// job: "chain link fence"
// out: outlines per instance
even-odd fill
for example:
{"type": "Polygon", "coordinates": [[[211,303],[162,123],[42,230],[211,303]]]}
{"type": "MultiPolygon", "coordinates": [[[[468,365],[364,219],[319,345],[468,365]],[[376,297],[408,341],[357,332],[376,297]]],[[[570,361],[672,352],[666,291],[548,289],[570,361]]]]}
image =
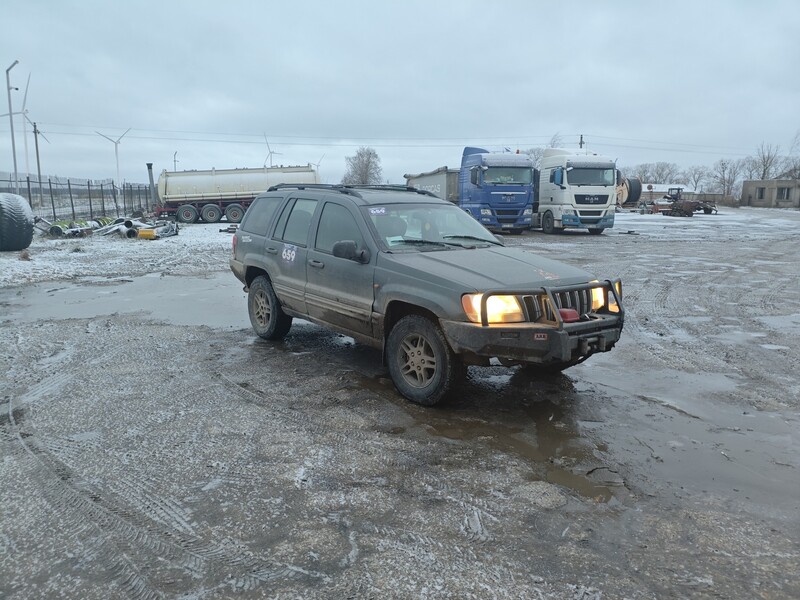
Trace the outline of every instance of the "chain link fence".
{"type": "Polygon", "coordinates": [[[14,179],[6,174],[0,174],[0,192],[17,193],[28,200],[35,215],[50,221],[67,221],[90,220],[100,217],[117,217],[130,216],[140,211],[143,215],[154,210],[150,186],[146,184],[124,184],[120,187],[115,185],[112,179],[97,181],[58,177],[48,177],[40,182],[36,177],[28,176],[18,178],[18,192],[15,192],[14,179]]]}

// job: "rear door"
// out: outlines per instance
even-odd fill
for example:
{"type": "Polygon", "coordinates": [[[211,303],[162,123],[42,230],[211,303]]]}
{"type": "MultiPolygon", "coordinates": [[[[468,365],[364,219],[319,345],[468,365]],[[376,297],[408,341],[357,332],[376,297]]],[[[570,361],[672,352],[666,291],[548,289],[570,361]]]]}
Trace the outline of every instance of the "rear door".
{"type": "Polygon", "coordinates": [[[316,233],[308,250],[306,304],[309,315],[338,329],[372,337],[372,309],[374,296],[373,279],[377,248],[361,216],[354,207],[346,203],[332,200],[325,202],[322,208],[316,233]],[[354,240],[359,249],[368,248],[370,253],[370,261],[366,264],[333,256],[332,251],[334,243],[345,240],[354,240]]]}
{"type": "Polygon", "coordinates": [[[304,299],[306,280],[307,257],[309,240],[313,238],[310,230],[318,202],[315,198],[294,197],[287,202],[278,220],[272,237],[266,244],[266,252],[274,257],[274,269],[271,274],[273,287],[284,307],[300,314],[307,314],[304,299]]]}

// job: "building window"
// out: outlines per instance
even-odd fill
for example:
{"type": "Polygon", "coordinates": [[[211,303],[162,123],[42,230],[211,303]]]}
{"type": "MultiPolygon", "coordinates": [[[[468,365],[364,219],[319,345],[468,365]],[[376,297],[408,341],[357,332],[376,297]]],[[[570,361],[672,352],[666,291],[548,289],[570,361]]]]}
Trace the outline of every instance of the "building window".
{"type": "Polygon", "coordinates": [[[764,200],[765,196],[765,188],[763,187],[759,187],[757,188],[756,189],[757,195],[757,199],[760,200],[764,200]]]}
{"type": "Polygon", "coordinates": [[[777,190],[777,197],[776,195],[777,200],[790,200],[790,189],[792,188],[786,187],[778,187],[777,190]]]}

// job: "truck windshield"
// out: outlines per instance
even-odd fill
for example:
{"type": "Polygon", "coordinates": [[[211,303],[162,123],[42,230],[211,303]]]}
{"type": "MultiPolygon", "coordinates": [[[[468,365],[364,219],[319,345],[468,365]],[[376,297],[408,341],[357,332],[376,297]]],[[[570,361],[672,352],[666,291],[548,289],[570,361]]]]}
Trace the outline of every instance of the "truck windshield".
{"type": "Polygon", "coordinates": [[[572,168],[567,170],[567,182],[571,185],[575,185],[610,186],[615,184],[614,169],[610,168],[605,169],[601,168],[572,168]]]}
{"type": "Polygon", "coordinates": [[[532,170],[525,167],[488,167],[483,176],[484,183],[489,184],[522,184],[527,185],[532,183],[532,170]]]}

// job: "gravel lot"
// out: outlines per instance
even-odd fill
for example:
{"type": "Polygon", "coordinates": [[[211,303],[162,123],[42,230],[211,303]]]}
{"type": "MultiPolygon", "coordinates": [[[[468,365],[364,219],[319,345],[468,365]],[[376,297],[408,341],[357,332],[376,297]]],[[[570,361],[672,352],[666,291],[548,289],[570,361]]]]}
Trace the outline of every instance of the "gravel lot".
{"type": "Polygon", "coordinates": [[[506,242],[580,266],[602,277],[622,277],[627,316],[619,346],[553,378],[537,380],[512,368],[472,368],[457,400],[435,409],[412,406],[394,391],[376,351],[300,320],[281,344],[259,340],[249,328],[243,291],[227,267],[231,236],[215,225],[185,225],[177,237],[151,241],[98,237],[69,240],[36,239],[28,252],[0,254],[0,523],[0,598],[543,598],[547,599],[660,598],[800,598],[800,374],[800,268],[797,251],[800,211],[722,208],[719,214],[682,218],[620,213],[615,228],[598,237],[581,233],[508,235],[506,242]]]}

